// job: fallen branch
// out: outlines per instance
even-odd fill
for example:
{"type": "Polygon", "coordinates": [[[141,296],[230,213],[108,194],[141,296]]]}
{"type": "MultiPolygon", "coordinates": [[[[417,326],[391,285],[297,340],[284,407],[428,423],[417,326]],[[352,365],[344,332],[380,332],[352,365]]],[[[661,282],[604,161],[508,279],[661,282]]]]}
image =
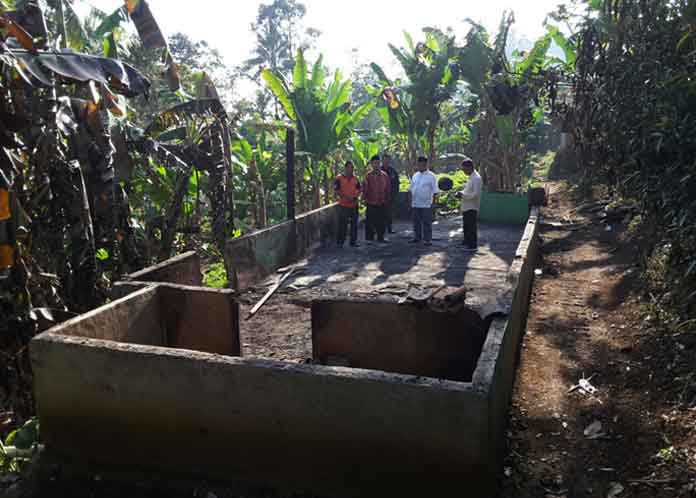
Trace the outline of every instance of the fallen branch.
{"type": "Polygon", "coordinates": [[[254,316],[265,304],[282,286],[285,281],[292,275],[295,269],[291,267],[279,280],[273,287],[271,287],[264,297],[254,306],[247,316],[245,320],[248,320],[254,316]]]}

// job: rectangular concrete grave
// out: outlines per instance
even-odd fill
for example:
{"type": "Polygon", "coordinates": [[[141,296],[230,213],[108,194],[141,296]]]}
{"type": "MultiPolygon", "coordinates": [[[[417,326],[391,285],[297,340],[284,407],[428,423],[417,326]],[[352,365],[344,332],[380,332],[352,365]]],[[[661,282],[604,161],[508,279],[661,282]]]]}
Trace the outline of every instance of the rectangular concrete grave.
{"type": "Polygon", "coordinates": [[[485,339],[487,330],[485,322],[474,310],[463,309],[455,313],[443,313],[409,304],[398,304],[390,302],[333,299],[316,301],[312,304],[312,339],[314,360],[322,365],[339,361],[346,366],[460,381],[470,381],[485,339]]]}
{"type": "MultiPolygon", "coordinates": [[[[495,496],[509,400],[527,310],[537,248],[537,218],[534,210],[506,277],[509,285],[502,298],[507,316],[493,319],[469,383],[374,370],[249,359],[219,353],[228,346],[210,342],[224,326],[212,310],[229,305],[237,313],[230,291],[221,291],[215,306],[188,294],[203,290],[167,284],[144,287],[111,304],[37,336],[30,345],[37,403],[44,441],[49,450],[85,460],[142,467],[223,479],[248,479],[327,496],[363,497],[368,496],[448,496],[458,491],[471,498],[488,498],[495,496]],[[210,330],[188,336],[166,330],[199,327],[210,330]],[[211,310],[195,312],[206,304],[211,310]]],[[[415,312],[393,304],[375,303],[389,311],[383,325],[391,327],[394,313],[413,314],[411,332],[415,346],[397,344],[386,332],[375,330],[379,337],[364,336],[365,344],[349,344],[360,361],[371,361],[370,344],[398,351],[415,371],[436,375],[446,345],[461,353],[468,345],[457,343],[465,317],[453,328],[452,336],[417,338],[419,318],[415,312]]],[[[352,308],[338,308],[345,320],[355,320],[352,308]]],[[[378,316],[385,311],[376,308],[368,311],[378,316]]]]}

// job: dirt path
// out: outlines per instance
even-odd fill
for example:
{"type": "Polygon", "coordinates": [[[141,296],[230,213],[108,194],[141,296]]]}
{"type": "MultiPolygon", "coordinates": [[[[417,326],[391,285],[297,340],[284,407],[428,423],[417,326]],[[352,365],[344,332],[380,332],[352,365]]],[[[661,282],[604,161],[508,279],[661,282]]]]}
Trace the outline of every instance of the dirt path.
{"type": "MultiPolygon", "coordinates": [[[[536,281],[513,400],[509,434],[509,455],[503,477],[503,498],[676,497],[695,496],[696,460],[696,413],[684,395],[690,387],[682,378],[693,370],[694,345],[683,338],[663,335],[638,298],[640,286],[635,268],[637,249],[589,214],[573,216],[581,225],[577,230],[546,228],[543,233],[544,275],[536,281]],[[598,391],[593,395],[570,390],[584,375],[598,391]]],[[[562,218],[576,207],[563,183],[553,183],[551,204],[545,213],[548,218],[562,218]]]]}

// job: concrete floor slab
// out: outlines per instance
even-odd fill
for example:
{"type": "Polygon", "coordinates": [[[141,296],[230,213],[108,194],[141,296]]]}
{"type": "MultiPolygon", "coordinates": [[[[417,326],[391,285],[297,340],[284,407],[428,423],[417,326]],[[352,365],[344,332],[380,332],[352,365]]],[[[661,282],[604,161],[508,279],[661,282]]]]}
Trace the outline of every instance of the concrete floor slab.
{"type": "MultiPolygon", "coordinates": [[[[253,319],[240,324],[245,356],[296,361],[306,361],[312,357],[311,317],[308,309],[312,302],[323,299],[356,298],[398,302],[413,287],[436,289],[444,285],[443,295],[463,286],[468,287],[466,305],[484,316],[496,309],[496,301],[507,285],[506,279],[524,230],[525,226],[481,224],[479,228],[479,250],[475,255],[463,252],[461,218],[457,217],[438,220],[434,225],[432,246],[427,247],[422,244],[408,244],[413,237],[411,223],[399,222],[386,245],[360,240],[360,248],[347,247],[323,249],[295,264],[299,270],[253,319]]],[[[272,275],[242,296],[242,316],[277,280],[279,275],[272,275]]]]}

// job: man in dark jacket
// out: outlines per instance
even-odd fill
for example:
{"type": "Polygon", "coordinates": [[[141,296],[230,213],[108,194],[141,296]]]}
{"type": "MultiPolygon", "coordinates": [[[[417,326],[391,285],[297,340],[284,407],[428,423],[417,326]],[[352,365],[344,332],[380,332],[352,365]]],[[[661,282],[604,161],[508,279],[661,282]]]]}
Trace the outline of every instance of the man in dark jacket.
{"type": "Polygon", "coordinates": [[[381,170],[381,162],[379,156],[374,156],[371,160],[372,171],[367,174],[363,184],[362,194],[367,208],[365,228],[365,239],[368,241],[373,241],[376,233],[378,243],[386,243],[384,236],[385,230],[385,216],[386,206],[389,202],[391,189],[388,175],[381,170]]]}
{"type": "Polygon", "coordinates": [[[398,196],[400,185],[399,173],[391,164],[391,156],[384,154],[382,160],[382,171],[388,175],[390,180],[390,198],[389,202],[385,207],[385,219],[386,231],[390,234],[394,234],[393,225],[393,214],[394,206],[398,196]]]}

